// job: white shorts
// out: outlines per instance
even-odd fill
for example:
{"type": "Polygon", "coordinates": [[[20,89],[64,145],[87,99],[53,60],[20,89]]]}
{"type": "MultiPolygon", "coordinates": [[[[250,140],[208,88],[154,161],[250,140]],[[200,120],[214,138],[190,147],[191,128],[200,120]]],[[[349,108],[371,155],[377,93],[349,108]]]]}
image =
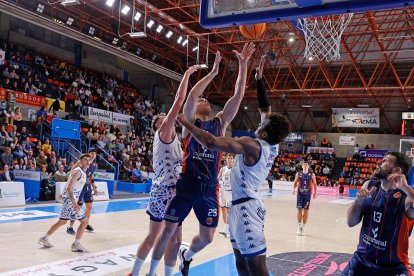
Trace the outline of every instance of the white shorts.
{"type": "Polygon", "coordinates": [[[65,220],[82,220],[85,218],[85,214],[82,208],[78,211],[76,212],[71,201],[68,197],[64,197],[63,200],[63,205],[60,216],[60,219],[65,220]]]}
{"type": "Polygon", "coordinates": [[[230,208],[231,206],[232,197],[232,193],[230,189],[230,191],[224,190],[220,190],[220,207],[225,208],[230,208]]]}
{"type": "Polygon", "coordinates": [[[159,222],[163,221],[164,219],[165,212],[172,199],[175,195],[175,186],[168,186],[161,184],[154,184],[151,186],[150,197],[149,202],[147,208],[147,213],[150,217],[150,219],[154,221],[159,222]]]}
{"type": "Polygon", "coordinates": [[[232,205],[229,220],[230,238],[234,249],[238,249],[243,256],[244,257],[252,257],[266,254],[266,243],[264,233],[265,214],[266,212],[263,202],[257,199],[250,199],[250,200],[236,205],[232,205]]]}

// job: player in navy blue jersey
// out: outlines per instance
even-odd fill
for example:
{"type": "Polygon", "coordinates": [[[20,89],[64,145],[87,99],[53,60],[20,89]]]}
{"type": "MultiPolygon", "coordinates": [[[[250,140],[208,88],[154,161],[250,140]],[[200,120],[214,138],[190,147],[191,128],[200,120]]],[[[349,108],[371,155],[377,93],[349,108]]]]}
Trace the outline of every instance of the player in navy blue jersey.
{"type": "MultiPolygon", "coordinates": [[[[165,251],[166,245],[178,226],[188,215],[193,208],[200,225],[199,234],[194,237],[189,248],[185,250],[180,250],[180,270],[183,275],[187,275],[192,256],[211,243],[218,223],[219,213],[218,193],[219,189],[217,178],[220,168],[221,154],[220,150],[210,150],[196,141],[184,127],[183,132],[184,151],[182,172],[176,184],[176,195],[172,200],[165,213],[165,226],[162,233],[153,250],[149,276],[155,275],[157,265],[165,251]]],[[[239,62],[239,71],[234,94],[227,102],[221,114],[217,114],[214,118],[210,120],[211,106],[207,99],[201,97],[205,89],[218,73],[221,59],[220,52],[217,52],[213,68],[211,72],[196,84],[190,92],[183,108],[183,114],[197,127],[217,137],[223,136],[227,127],[236,115],[244,95],[247,76],[247,63],[255,50],[254,43],[246,44],[241,53],[234,51],[239,62]]]]}
{"type": "Polygon", "coordinates": [[[408,253],[409,237],[412,230],[414,215],[414,190],[407,184],[406,175],[412,164],[411,160],[403,154],[395,152],[389,152],[382,160],[378,161],[377,166],[373,174],[375,178],[365,183],[357,194],[357,198],[348,210],[347,224],[352,227],[362,222],[358,247],[348,265],[341,274],[345,276],[372,275],[413,275],[408,260],[408,253]]]}
{"type": "Polygon", "coordinates": [[[314,200],[316,196],[316,178],[314,173],[309,169],[309,164],[305,162],[302,166],[302,171],[297,173],[294,182],[294,187],[293,194],[297,193],[297,207],[298,211],[297,215],[298,225],[297,235],[305,235],[305,229],[308,218],[310,204],[312,191],[314,200]]]}

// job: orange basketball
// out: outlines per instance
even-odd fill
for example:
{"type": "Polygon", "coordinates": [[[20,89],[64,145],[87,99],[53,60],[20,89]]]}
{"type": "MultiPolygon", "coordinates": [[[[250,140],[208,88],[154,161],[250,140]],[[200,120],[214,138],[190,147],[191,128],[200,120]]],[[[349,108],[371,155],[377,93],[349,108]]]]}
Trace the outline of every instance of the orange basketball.
{"type": "Polygon", "coordinates": [[[262,36],[264,33],[266,29],[266,23],[259,23],[261,24],[257,24],[240,26],[239,27],[241,33],[245,38],[252,39],[256,39],[262,36]]]}

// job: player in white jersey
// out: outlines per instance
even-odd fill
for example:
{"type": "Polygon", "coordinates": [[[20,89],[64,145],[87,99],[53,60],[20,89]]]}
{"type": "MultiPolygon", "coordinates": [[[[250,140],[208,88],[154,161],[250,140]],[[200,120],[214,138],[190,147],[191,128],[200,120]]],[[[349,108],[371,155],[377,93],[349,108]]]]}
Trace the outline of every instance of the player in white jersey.
{"type": "Polygon", "coordinates": [[[81,223],[77,230],[75,241],[72,245],[72,252],[88,252],[80,243],[80,240],[89,222],[82,209],[78,204],[78,198],[81,191],[86,182],[87,177],[85,171],[88,167],[90,162],[90,157],[87,153],[80,156],[81,166],[73,170],[66,185],[63,195],[63,205],[60,216],[59,221],[52,225],[45,236],[41,237],[38,242],[46,248],[54,247],[48,240],[49,236],[51,235],[62,226],[66,224],[68,220],[79,220],[81,223]]]}
{"type": "MultiPolygon", "coordinates": [[[[181,107],[185,99],[190,76],[200,68],[199,66],[193,66],[186,71],[177,92],[175,100],[170,110],[166,116],[164,113],[153,118],[152,127],[155,132],[153,144],[153,165],[155,174],[150,193],[150,198],[146,213],[150,216],[150,225],[148,234],[140,245],[137,251],[137,257],[130,275],[137,276],[142,265],[153,246],[162,229],[165,211],[171,200],[175,195],[175,185],[181,171],[182,155],[181,143],[179,140],[175,130],[175,121],[181,107]]],[[[181,241],[182,232],[180,227],[178,227],[173,238],[169,241],[167,253],[164,258],[165,264],[165,275],[172,275],[181,241]]]]}
{"type": "Polygon", "coordinates": [[[222,211],[222,215],[225,226],[224,230],[218,232],[226,237],[229,236],[230,232],[229,233],[228,217],[230,210],[232,198],[231,189],[230,176],[231,170],[234,164],[234,155],[228,154],[226,159],[227,163],[226,166],[222,167],[220,170],[218,178],[221,179],[220,196],[220,206],[222,211]]]}
{"type": "MultiPolygon", "coordinates": [[[[216,137],[196,127],[187,120],[185,116],[179,115],[177,119],[191,134],[197,141],[211,150],[219,150],[229,153],[236,154],[234,166],[231,171],[232,203],[229,221],[231,240],[236,259],[236,265],[239,275],[251,275],[264,276],[269,275],[266,265],[266,247],[264,233],[264,225],[265,209],[259,194],[260,186],[265,180],[279,151],[277,145],[289,134],[289,121],[281,114],[271,114],[271,107],[264,90],[258,90],[258,100],[261,117],[261,123],[255,133],[257,138],[245,137],[236,138],[226,137],[216,137]]],[[[256,78],[260,82],[265,58],[263,56],[256,74],[256,78]]]]}

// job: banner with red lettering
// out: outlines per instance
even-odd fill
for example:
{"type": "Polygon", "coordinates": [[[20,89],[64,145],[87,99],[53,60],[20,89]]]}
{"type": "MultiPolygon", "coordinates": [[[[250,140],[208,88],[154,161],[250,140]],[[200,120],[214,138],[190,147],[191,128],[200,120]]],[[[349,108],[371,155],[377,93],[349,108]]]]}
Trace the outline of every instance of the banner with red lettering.
{"type": "Polygon", "coordinates": [[[10,104],[14,106],[14,103],[17,103],[29,105],[41,107],[47,105],[47,99],[44,97],[16,91],[3,89],[0,89],[0,92],[5,93],[7,92],[8,99],[10,103],[10,104]]]}

